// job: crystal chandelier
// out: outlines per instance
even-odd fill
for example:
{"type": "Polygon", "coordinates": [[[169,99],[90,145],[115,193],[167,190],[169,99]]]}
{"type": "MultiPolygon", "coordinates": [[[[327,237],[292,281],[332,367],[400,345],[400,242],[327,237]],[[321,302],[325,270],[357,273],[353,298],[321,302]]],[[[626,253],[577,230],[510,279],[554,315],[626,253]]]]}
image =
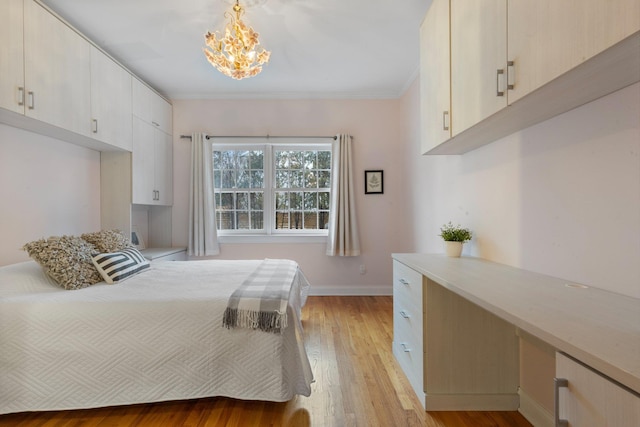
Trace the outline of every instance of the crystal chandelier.
{"type": "Polygon", "coordinates": [[[239,5],[239,0],[236,0],[233,10],[235,16],[225,11],[225,17],[229,16],[230,20],[225,29],[225,34],[223,38],[218,38],[215,33],[208,32],[205,36],[205,41],[208,48],[203,49],[206,57],[211,64],[223,74],[237,80],[258,75],[262,70],[262,65],[269,61],[270,53],[259,46],[258,33],[241,21],[240,16],[244,13],[244,9],[239,5]]]}

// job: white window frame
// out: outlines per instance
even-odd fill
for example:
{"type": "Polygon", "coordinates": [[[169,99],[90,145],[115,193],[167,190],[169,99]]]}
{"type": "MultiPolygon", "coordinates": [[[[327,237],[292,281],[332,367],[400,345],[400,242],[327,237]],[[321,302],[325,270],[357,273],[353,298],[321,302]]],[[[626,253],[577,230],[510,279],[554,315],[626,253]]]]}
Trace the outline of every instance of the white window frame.
{"type": "Polygon", "coordinates": [[[264,186],[263,207],[264,213],[263,222],[264,230],[217,230],[219,243],[267,243],[271,242],[288,243],[325,243],[328,235],[328,229],[278,229],[274,228],[275,202],[275,192],[278,190],[274,188],[275,169],[275,150],[295,150],[306,151],[310,150],[331,151],[333,156],[333,145],[331,141],[319,143],[317,139],[303,138],[296,138],[290,141],[273,138],[258,142],[253,138],[216,138],[212,143],[212,151],[245,149],[250,150],[264,150],[264,186]]]}

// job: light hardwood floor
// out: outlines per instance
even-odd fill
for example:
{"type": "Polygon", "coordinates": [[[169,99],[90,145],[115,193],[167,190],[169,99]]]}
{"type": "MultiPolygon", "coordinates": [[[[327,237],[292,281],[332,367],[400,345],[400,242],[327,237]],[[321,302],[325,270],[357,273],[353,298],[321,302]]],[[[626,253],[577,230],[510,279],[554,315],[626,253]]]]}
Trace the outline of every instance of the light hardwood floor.
{"type": "Polygon", "coordinates": [[[37,426],[58,427],[84,426],[89,427],[118,426],[229,426],[344,427],[348,426],[385,427],[419,426],[438,427],[522,427],[531,426],[518,412],[424,412],[391,352],[393,328],[392,321],[392,297],[382,296],[372,297],[310,297],[302,312],[308,351],[315,378],[310,398],[298,396],[287,403],[241,401],[225,398],[215,398],[71,411],[27,413],[0,415],[0,426],[33,427],[37,426]]]}

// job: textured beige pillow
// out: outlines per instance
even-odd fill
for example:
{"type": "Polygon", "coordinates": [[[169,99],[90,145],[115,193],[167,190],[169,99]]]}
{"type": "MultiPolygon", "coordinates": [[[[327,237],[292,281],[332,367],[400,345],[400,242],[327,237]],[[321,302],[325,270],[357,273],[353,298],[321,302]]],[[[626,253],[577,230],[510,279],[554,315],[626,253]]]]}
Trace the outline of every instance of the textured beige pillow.
{"type": "Polygon", "coordinates": [[[115,229],[111,230],[104,230],[92,233],[86,233],[81,235],[81,238],[94,245],[99,253],[103,253],[114,252],[131,247],[132,247],[129,239],[120,230],[115,229]]]}
{"type": "Polygon", "coordinates": [[[30,242],[24,245],[23,249],[36,261],[43,267],[44,271],[62,287],[67,290],[80,289],[102,281],[102,277],[93,265],[91,257],[93,253],[97,252],[94,246],[79,237],[69,236],[51,236],[51,237],[30,242]]]}

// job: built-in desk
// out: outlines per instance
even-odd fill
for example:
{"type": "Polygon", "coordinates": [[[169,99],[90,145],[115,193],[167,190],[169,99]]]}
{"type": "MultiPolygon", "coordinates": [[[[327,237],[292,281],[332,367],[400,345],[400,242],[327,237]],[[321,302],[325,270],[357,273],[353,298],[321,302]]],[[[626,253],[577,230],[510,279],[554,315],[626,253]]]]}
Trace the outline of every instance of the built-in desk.
{"type": "Polygon", "coordinates": [[[427,410],[468,409],[517,409],[517,332],[521,330],[536,337],[576,361],[601,375],[631,395],[636,417],[640,413],[638,395],[640,391],[640,300],[634,298],[472,257],[453,258],[442,255],[410,254],[394,254],[394,351],[403,369],[416,359],[422,359],[422,378],[413,379],[414,390],[424,395],[427,410]],[[469,385],[445,384],[438,376],[455,376],[460,370],[476,377],[469,385]],[[423,308],[420,312],[404,300],[417,298],[423,308]],[[475,343],[470,347],[465,340],[475,343]]]}

